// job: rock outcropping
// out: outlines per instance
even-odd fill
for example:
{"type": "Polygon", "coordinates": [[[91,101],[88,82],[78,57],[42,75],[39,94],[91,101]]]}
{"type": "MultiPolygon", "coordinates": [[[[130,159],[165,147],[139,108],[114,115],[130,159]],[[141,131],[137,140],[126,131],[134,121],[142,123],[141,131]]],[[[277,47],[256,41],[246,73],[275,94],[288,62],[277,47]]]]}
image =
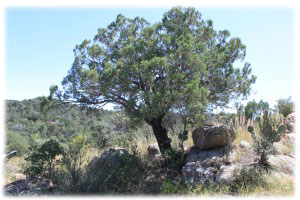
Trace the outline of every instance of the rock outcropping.
{"type": "Polygon", "coordinates": [[[235,172],[240,170],[242,165],[235,164],[236,158],[236,153],[234,149],[231,153],[227,158],[223,148],[218,148],[205,150],[201,150],[197,148],[193,148],[187,157],[185,161],[185,165],[182,170],[182,176],[184,185],[196,185],[206,183],[214,183],[219,184],[228,183],[233,180],[235,172]]]}
{"type": "Polygon", "coordinates": [[[9,195],[18,196],[30,196],[45,195],[53,189],[54,187],[53,183],[49,180],[44,178],[36,178],[30,177],[30,178],[19,180],[6,185],[5,186],[5,194],[9,195]]]}

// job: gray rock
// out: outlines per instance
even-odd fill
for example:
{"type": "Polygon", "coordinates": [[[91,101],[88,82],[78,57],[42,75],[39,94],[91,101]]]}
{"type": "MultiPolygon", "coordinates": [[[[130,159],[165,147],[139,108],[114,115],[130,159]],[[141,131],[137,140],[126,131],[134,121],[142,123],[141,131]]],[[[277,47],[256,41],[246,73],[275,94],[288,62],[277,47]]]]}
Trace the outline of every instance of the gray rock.
{"type": "Polygon", "coordinates": [[[5,159],[6,158],[9,159],[13,156],[17,154],[17,152],[18,151],[14,150],[10,152],[6,155],[5,159]]]}
{"type": "Polygon", "coordinates": [[[228,166],[225,165],[221,166],[217,174],[216,175],[216,182],[220,184],[227,184],[233,181],[234,180],[234,176],[237,170],[240,170],[240,167],[237,165],[230,165],[228,166]]]}
{"type": "Polygon", "coordinates": [[[193,141],[195,146],[200,149],[207,149],[225,146],[228,142],[230,137],[233,141],[236,137],[236,133],[233,127],[225,125],[219,125],[217,126],[206,126],[200,127],[194,130],[192,134],[193,141]]]}
{"type": "Polygon", "coordinates": [[[130,155],[128,151],[126,149],[115,147],[113,147],[108,150],[104,151],[100,157],[96,157],[88,164],[87,169],[90,170],[94,168],[97,168],[97,166],[101,166],[104,168],[110,168],[108,167],[113,166],[115,167],[119,165],[120,159],[122,157],[127,157],[130,155]]]}
{"type": "Polygon", "coordinates": [[[9,195],[18,196],[33,196],[47,194],[54,186],[52,182],[50,180],[42,178],[37,178],[29,177],[31,178],[19,180],[6,185],[5,186],[5,194],[9,195]]]}
{"type": "Polygon", "coordinates": [[[245,160],[241,160],[237,152],[238,148],[234,148],[227,157],[224,153],[224,148],[218,148],[205,150],[201,150],[197,148],[193,148],[190,153],[186,156],[185,164],[182,170],[182,180],[185,185],[190,186],[196,186],[199,184],[211,183],[217,185],[230,184],[234,181],[236,174],[240,173],[241,169],[252,167],[253,162],[254,158],[252,150],[248,151],[243,151],[241,155],[247,155],[245,160]]]}
{"type": "Polygon", "coordinates": [[[196,184],[200,184],[209,182],[214,180],[215,170],[213,167],[208,167],[208,168],[200,166],[195,169],[195,177],[194,181],[196,184]]]}
{"type": "Polygon", "coordinates": [[[251,144],[244,140],[242,140],[239,145],[240,148],[246,150],[252,149],[252,148],[251,144]]]}
{"type": "Polygon", "coordinates": [[[281,138],[280,142],[285,145],[292,145],[292,147],[295,143],[295,133],[289,133],[287,134],[286,134],[281,138]]]}
{"type": "Polygon", "coordinates": [[[148,156],[153,157],[157,155],[160,155],[160,151],[158,145],[159,144],[152,144],[150,145],[149,145],[147,149],[148,155],[148,156]]]}
{"type": "Polygon", "coordinates": [[[201,162],[205,160],[210,160],[210,161],[219,159],[220,161],[224,154],[224,149],[222,148],[210,149],[206,150],[202,150],[195,148],[187,155],[185,162],[185,163],[192,162],[200,161],[201,162]]]}
{"type": "Polygon", "coordinates": [[[292,157],[285,155],[271,155],[267,157],[267,161],[271,168],[279,172],[287,173],[292,174],[294,173],[295,163],[295,159],[292,157]]]}
{"type": "Polygon", "coordinates": [[[187,185],[194,185],[211,182],[214,182],[216,178],[216,175],[223,164],[224,153],[224,149],[220,148],[206,150],[202,150],[195,148],[187,155],[185,162],[185,165],[182,170],[183,183],[187,185]]]}
{"type": "Polygon", "coordinates": [[[279,142],[274,142],[273,145],[274,149],[276,153],[281,155],[285,153],[283,152],[286,152],[287,147],[281,143],[279,142]]]}
{"type": "Polygon", "coordinates": [[[289,132],[293,132],[294,131],[295,119],[295,112],[292,113],[286,116],[285,120],[284,118],[284,123],[287,127],[287,129],[289,132]]]}

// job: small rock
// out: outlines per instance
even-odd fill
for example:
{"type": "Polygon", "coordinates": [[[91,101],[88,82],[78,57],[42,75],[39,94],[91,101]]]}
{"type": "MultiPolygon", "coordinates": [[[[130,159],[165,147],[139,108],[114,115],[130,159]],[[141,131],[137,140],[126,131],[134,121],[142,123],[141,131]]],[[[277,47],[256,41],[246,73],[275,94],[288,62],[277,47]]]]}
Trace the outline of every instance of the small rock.
{"type": "Polygon", "coordinates": [[[289,132],[293,132],[294,131],[295,117],[295,112],[292,113],[286,116],[285,120],[284,118],[284,123],[287,127],[287,129],[289,132]]]}
{"type": "Polygon", "coordinates": [[[158,144],[152,144],[148,146],[147,151],[148,152],[148,156],[152,157],[160,154],[160,150],[159,149],[158,144]]]}
{"type": "Polygon", "coordinates": [[[252,149],[252,148],[251,144],[244,140],[242,140],[239,145],[240,148],[246,150],[252,149]]]}

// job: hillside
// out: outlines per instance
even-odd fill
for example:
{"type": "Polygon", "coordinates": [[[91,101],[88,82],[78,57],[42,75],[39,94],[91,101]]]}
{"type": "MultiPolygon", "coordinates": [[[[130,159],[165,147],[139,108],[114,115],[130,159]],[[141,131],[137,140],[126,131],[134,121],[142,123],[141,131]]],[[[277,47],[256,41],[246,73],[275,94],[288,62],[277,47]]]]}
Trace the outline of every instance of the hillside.
{"type": "MultiPolygon", "coordinates": [[[[6,100],[6,152],[17,150],[16,156],[5,160],[4,167],[6,188],[9,193],[14,195],[77,194],[85,193],[108,194],[114,193],[123,194],[158,194],[221,195],[289,195],[293,194],[294,181],[293,177],[294,155],[294,133],[289,133],[282,136],[280,142],[274,143],[275,156],[271,155],[269,162],[272,166],[271,171],[253,170],[260,158],[255,152],[257,147],[245,125],[231,122],[240,120],[236,115],[223,113],[207,115],[208,120],[206,129],[218,130],[219,124],[234,124],[235,138],[232,142],[231,147],[225,146],[223,150],[216,148],[199,151],[199,147],[194,147],[192,132],[193,128],[189,131],[186,139],[182,141],[178,135],[184,129],[179,116],[174,113],[167,116],[164,123],[168,130],[175,151],[164,158],[160,153],[150,126],[143,123],[131,122],[122,110],[111,111],[82,107],[76,105],[66,104],[62,106],[56,106],[44,111],[41,106],[42,98],[38,98],[20,101],[6,100]],[[57,143],[62,154],[54,157],[59,162],[54,165],[52,175],[31,171],[33,166],[42,168],[46,173],[49,169],[44,166],[36,165],[44,147],[52,142],[57,143]],[[211,170],[217,170],[217,179],[224,180],[229,183],[214,186],[210,184],[210,176],[204,175],[211,170]],[[213,169],[217,156],[220,167],[213,169]],[[204,170],[201,179],[197,175],[199,169],[204,170]],[[194,184],[195,180],[205,180],[201,183],[194,184]],[[239,172],[232,170],[249,169],[239,172]],[[197,163],[197,168],[190,168],[197,163]],[[207,166],[205,162],[214,163],[207,166]],[[205,160],[196,161],[200,157],[205,160]],[[191,175],[190,170],[196,170],[191,175]],[[90,177],[99,177],[94,180],[90,177]],[[180,152],[183,146],[184,152],[180,152]],[[38,173],[36,177],[32,176],[38,173]],[[107,182],[103,180],[111,180],[107,182]]],[[[256,131],[260,131],[256,120],[253,125],[256,131]]],[[[56,149],[55,145],[50,147],[49,153],[56,149]]],[[[280,124],[282,119],[277,117],[280,124]]]]}
{"type": "MultiPolygon", "coordinates": [[[[38,97],[38,98],[20,101],[14,100],[6,100],[6,115],[5,119],[7,143],[7,153],[15,149],[17,150],[19,155],[23,155],[27,153],[30,146],[39,145],[52,138],[63,144],[67,143],[74,135],[82,133],[88,137],[92,146],[99,148],[110,146],[117,145],[121,142],[122,135],[132,130],[134,126],[125,115],[122,111],[109,111],[101,109],[96,109],[71,105],[57,106],[46,111],[41,110],[42,97],[38,97]],[[15,146],[17,142],[19,145],[15,146]]],[[[143,124],[139,126],[143,128],[143,124]]]]}

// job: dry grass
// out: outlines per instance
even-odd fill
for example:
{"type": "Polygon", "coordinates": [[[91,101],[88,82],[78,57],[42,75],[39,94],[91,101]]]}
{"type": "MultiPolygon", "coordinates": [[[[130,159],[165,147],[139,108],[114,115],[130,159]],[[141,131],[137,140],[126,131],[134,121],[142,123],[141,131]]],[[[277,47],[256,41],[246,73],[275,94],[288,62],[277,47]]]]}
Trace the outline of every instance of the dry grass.
{"type": "Polygon", "coordinates": [[[257,187],[250,193],[245,193],[245,195],[250,196],[257,196],[255,197],[264,196],[285,197],[289,197],[294,195],[294,177],[283,173],[280,173],[272,171],[272,172],[265,174],[264,177],[266,184],[262,186],[257,187]]]}
{"type": "Polygon", "coordinates": [[[134,143],[137,147],[138,152],[140,153],[142,157],[144,157],[148,155],[147,150],[149,146],[149,145],[153,144],[157,144],[157,142],[154,137],[151,137],[147,139],[143,137],[141,137],[141,138],[135,141],[134,143]]]}
{"type": "Polygon", "coordinates": [[[253,140],[250,133],[248,132],[246,127],[240,127],[236,129],[237,134],[236,138],[233,142],[233,144],[239,145],[241,141],[244,141],[242,140],[246,141],[251,144],[253,143],[253,140]]]}
{"type": "Polygon", "coordinates": [[[24,179],[25,177],[26,176],[22,174],[22,167],[25,163],[26,161],[21,157],[12,157],[11,159],[7,160],[5,160],[4,165],[4,184],[7,184],[13,182],[17,180],[24,179]]]}
{"type": "Polygon", "coordinates": [[[276,196],[290,196],[294,194],[294,177],[283,173],[280,173],[274,172],[269,175],[266,176],[266,178],[267,184],[265,188],[265,192],[268,194],[276,196]]]}

